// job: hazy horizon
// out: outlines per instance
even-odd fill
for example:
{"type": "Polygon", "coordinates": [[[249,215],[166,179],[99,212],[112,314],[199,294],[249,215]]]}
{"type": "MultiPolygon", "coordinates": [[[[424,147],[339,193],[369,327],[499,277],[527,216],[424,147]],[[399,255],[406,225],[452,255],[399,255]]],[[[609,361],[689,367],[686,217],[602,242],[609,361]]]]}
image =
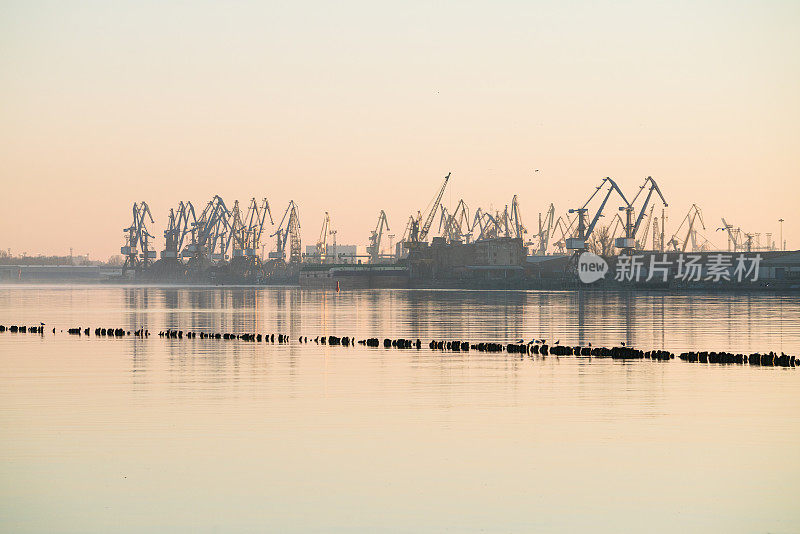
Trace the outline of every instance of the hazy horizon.
{"type": "Polygon", "coordinates": [[[267,196],[277,223],[290,199],[299,204],[304,245],[314,243],[327,210],[339,244],[365,244],[381,210],[386,210],[392,234],[402,235],[408,216],[426,207],[447,172],[453,173],[444,202],[451,208],[463,197],[470,208],[502,208],[517,193],[528,230],[552,201],[558,215],[581,205],[605,176],[612,176],[632,196],[648,174],[657,180],[669,204],[668,236],[694,203],[702,208],[708,235],[720,248],[726,245],[720,218],[749,232],[770,233],[778,246],[780,217],[788,248],[797,249],[800,148],[800,2],[602,3],[525,2],[446,4],[348,2],[340,5],[280,3],[197,4],[124,2],[108,3],[0,2],[0,152],[3,194],[0,209],[0,248],[18,254],[86,254],[101,261],[119,252],[133,202],[147,201],[157,222],[151,228],[160,251],[169,208],[190,199],[198,210],[216,193],[229,205],[267,196]]]}

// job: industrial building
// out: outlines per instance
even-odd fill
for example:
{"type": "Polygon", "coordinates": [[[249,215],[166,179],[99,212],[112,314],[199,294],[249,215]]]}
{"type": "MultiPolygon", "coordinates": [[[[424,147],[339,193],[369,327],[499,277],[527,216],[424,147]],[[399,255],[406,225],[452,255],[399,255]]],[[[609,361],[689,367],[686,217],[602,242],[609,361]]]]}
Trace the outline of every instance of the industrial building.
{"type": "MultiPolygon", "coordinates": [[[[338,244],[334,245],[328,245],[327,249],[326,258],[328,263],[347,264],[358,264],[362,259],[366,259],[366,255],[359,256],[356,245],[343,245],[338,244]]],[[[305,249],[304,260],[308,262],[321,263],[317,245],[306,245],[305,249]]]]}

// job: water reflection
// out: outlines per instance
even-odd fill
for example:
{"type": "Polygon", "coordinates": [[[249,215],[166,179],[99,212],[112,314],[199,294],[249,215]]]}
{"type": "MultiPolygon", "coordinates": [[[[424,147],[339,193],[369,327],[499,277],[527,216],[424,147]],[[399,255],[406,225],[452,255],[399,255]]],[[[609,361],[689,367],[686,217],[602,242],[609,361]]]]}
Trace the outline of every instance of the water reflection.
{"type": "Polygon", "coordinates": [[[293,288],[114,287],[0,288],[0,324],[99,325],[151,330],[152,337],[115,339],[46,334],[42,337],[0,334],[0,481],[0,531],[103,532],[123,524],[131,533],[152,530],[152,525],[178,525],[190,531],[377,531],[531,531],[798,531],[794,491],[800,470],[794,459],[800,434],[797,382],[800,370],[550,357],[533,359],[514,355],[333,347],[295,342],[298,336],[334,335],[507,341],[542,337],[565,344],[630,344],[676,351],[697,347],[735,351],[780,350],[800,354],[800,297],[794,296],[601,292],[303,291],[293,288]],[[237,341],[159,338],[156,333],[167,328],[201,332],[285,333],[294,341],[284,345],[237,341]],[[574,514],[574,502],[582,502],[586,513],[574,514]],[[742,494],[752,505],[741,507],[742,494]]]}
{"type": "MultiPolygon", "coordinates": [[[[207,332],[234,332],[283,333],[294,339],[303,336],[334,335],[511,341],[518,339],[544,338],[571,344],[625,344],[672,350],[696,348],[710,342],[709,350],[753,351],[758,350],[790,350],[797,345],[796,328],[800,305],[795,296],[686,294],[615,292],[555,292],[489,291],[483,292],[375,290],[346,292],[304,291],[294,288],[148,288],[121,288],[127,329],[133,330],[144,327],[153,332],[166,328],[207,332]]],[[[77,306],[73,298],[65,302],[68,307],[77,306]]]]}

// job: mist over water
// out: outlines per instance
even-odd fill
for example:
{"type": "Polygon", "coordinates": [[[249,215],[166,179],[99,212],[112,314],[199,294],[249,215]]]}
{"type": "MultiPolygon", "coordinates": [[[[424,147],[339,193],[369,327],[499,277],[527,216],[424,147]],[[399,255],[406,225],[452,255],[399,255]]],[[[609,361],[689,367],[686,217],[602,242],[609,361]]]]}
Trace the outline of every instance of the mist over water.
{"type": "Polygon", "coordinates": [[[800,376],[797,369],[561,357],[532,358],[505,354],[434,352],[425,345],[431,338],[505,342],[541,338],[566,344],[616,345],[623,341],[641,349],[774,351],[800,355],[800,296],[608,292],[375,290],[336,293],[285,288],[0,286],[0,324],[46,324],[44,335],[0,333],[0,530],[11,532],[273,531],[282,532],[395,532],[648,531],[797,532],[800,528],[797,483],[800,478],[800,376]],[[419,337],[426,348],[416,351],[297,344],[298,336],[419,337]],[[285,333],[294,341],[286,345],[198,339],[161,339],[156,332],[168,328],[200,332],[285,333]],[[66,336],[67,327],[149,328],[148,339],[66,336]]]}

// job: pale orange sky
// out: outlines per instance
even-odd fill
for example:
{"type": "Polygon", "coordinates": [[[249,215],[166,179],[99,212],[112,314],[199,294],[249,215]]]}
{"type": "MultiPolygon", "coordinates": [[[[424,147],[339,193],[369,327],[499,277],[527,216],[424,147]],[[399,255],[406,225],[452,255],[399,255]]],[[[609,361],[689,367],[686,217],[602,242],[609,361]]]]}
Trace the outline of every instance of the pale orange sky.
{"type": "Polygon", "coordinates": [[[31,254],[89,253],[100,260],[119,252],[133,201],[147,200],[154,214],[158,250],[169,208],[189,199],[199,208],[216,193],[229,203],[267,196],[277,217],[292,198],[300,205],[304,245],[316,241],[324,212],[329,210],[338,242],[364,245],[381,209],[386,211],[393,234],[401,235],[408,216],[427,205],[446,172],[454,172],[445,202],[454,206],[462,196],[471,207],[501,207],[518,193],[527,227],[536,227],[536,215],[554,201],[558,213],[580,206],[604,176],[613,176],[631,197],[648,174],[657,179],[670,204],[669,235],[693,202],[701,207],[713,242],[724,247],[720,216],[747,231],[778,234],[781,216],[789,248],[800,247],[800,184],[800,2],[462,2],[449,4],[354,2],[341,3],[3,2],[0,10],[0,248],[31,254]]]}

